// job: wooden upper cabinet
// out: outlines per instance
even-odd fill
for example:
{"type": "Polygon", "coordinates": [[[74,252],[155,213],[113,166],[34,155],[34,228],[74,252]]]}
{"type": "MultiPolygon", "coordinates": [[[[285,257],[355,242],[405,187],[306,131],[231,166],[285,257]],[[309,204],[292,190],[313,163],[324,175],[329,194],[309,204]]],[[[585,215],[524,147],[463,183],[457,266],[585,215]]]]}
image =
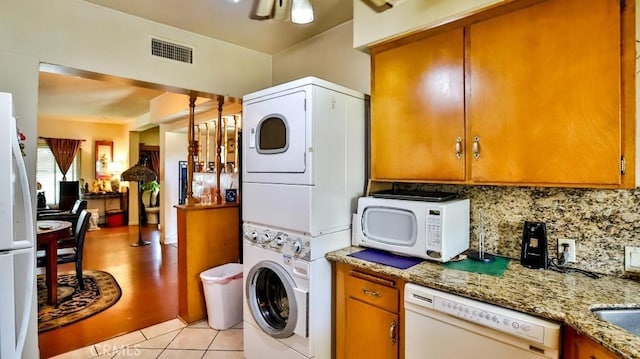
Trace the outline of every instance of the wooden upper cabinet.
{"type": "Polygon", "coordinates": [[[469,84],[467,115],[469,134],[466,140],[468,148],[472,148],[474,141],[478,141],[479,157],[470,156],[471,182],[586,185],[590,184],[617,185],[621,183],[620,167],[622,135],[621,100],[621,11],[619,0],[592,0],[587,7],[583,0],[550,0],[536,5],[471,25],[468,38],[469,84]]]}
{"type": "Polygon", "coordinates": [[[371,138],[372,178],[384,180],[410,180],[431,179],[460,181],[464,179],[464,157],[456,155],[456,140],[460,140],[458,147],[462,153],[464,137],[464,44],[463,29],[459,28],[410,42],[391,47],[387,46],[372,49],[372,69],[373,73],[371,138]]]}
{"type": "Polygon", "coordinates": [[[517,8],[501,7],[371,48],[372,76],[371,178],[382,181],[414,181],[444,183],[530,185],[538,186],[632,188],[635,184],[635,1],[593,0],[586,7],[583,0],[547,0],[538,2],[514,1],[509,4],[523,4],[517,8]],[[626,172],[622,173],[622,158],[625,158],[626,172]]]}

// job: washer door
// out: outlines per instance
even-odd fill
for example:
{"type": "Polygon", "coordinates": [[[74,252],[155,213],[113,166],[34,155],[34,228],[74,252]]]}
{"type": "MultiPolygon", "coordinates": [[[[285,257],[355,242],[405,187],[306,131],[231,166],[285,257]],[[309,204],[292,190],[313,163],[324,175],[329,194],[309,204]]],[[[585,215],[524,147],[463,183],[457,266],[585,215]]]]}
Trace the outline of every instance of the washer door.
{"type": "Polygon", "coordinates": [[[253,317],[260,328],[266,333],[275,338],[286,338],[294,334],[298,322],[299,304],[296,299],[295,290],[296,284],[284,268],[273,261],[261,261],[251,268],[248,274],[246,284],[246,293],[248,306],[253,317]]]}

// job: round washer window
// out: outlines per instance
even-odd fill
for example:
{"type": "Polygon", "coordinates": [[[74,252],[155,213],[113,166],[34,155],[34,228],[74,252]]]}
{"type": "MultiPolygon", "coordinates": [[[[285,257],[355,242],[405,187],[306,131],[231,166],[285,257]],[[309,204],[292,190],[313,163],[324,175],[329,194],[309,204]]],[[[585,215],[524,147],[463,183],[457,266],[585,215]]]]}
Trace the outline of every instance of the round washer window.
{"type": "Polygon", "coordinates": [[[247,278],[246,287],[247,302],[252,315],[257,323],[264,332],[276,338],[283,338],[291,336],[294,332],[297,321],[297,305],[294,294],[294,290],[295,284],[288,273],[281,266],[274,262],[270,261],[261,261],[250,270],[247,278]]]}

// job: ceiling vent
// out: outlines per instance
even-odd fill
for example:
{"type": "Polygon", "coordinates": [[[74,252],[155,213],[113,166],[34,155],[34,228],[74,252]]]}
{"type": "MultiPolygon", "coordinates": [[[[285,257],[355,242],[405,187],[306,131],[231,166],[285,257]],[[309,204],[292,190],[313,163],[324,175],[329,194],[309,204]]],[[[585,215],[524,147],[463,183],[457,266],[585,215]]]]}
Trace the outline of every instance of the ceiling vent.
{"type": "Polygon", "coordinates": [[[151,54],[155,56],[177,61],[192,64],[193,62],[193,48],[173,43],[163,40],[152,38],[151,41],[151,54]]]}

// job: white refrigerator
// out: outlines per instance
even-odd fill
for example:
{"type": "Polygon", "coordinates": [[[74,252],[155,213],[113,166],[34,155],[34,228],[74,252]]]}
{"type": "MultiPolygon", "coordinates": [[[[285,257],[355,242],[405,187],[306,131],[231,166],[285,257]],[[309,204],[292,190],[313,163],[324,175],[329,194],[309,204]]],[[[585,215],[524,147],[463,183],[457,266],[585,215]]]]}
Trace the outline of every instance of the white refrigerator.
{"type": "Polygon", "coordinates": [[[32,345],[37,342],[37,338],[27,338],[27,334],[35,337],[34,330],[28,330],[32,316],[36,316],[34,303],[35,277],[35,251],[34,247],[35,229],[31,201],[30,189],[25,165],[20,147],[16,122],[13,111],[12,95],[8,93],[0,93],[0,132],[0,359],[24,358],[25,340],[32,345]]]}

